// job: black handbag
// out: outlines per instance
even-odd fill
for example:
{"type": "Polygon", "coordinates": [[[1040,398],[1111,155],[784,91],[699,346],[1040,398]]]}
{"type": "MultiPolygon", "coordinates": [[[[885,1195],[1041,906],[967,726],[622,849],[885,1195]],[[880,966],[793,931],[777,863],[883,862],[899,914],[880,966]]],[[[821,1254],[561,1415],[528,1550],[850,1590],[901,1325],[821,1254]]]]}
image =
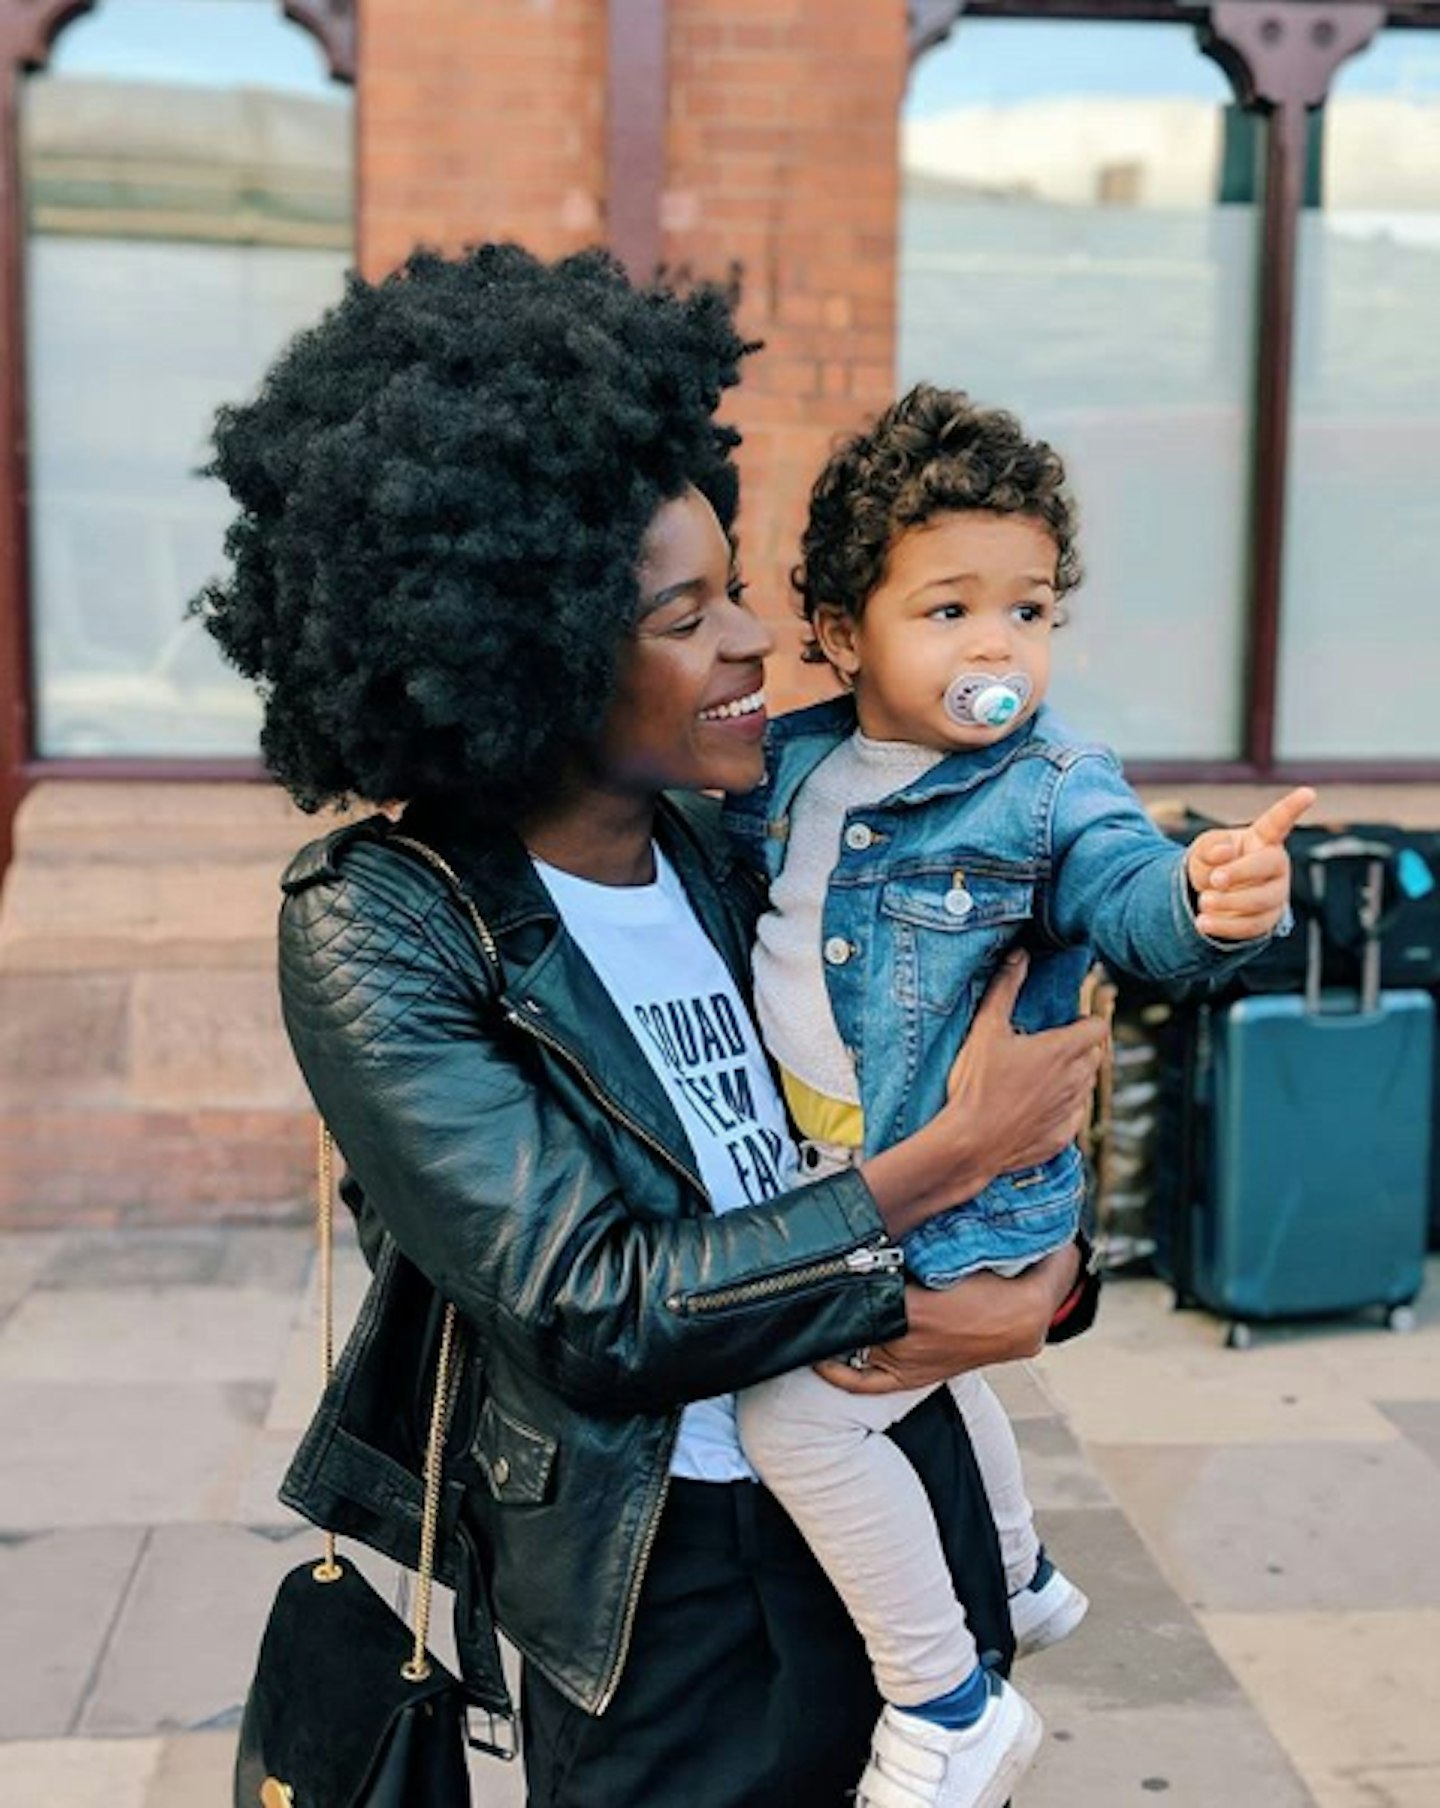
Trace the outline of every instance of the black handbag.
{"type": "MultiPolygon", "coordinates": [[[[446,1306],[441,1336],[424,1469],[425,1493],[412,1629],[389,1607],[353,1565],[337,1561],[333,1534],[327,1533],[324,1559],[288,1572],[272,1605],[242,1719],[235,1776],[234,1808],[466,1808],[472,1800],[466,1758],[466,1689],[426,1648],[440,1491],[440,1474],[455,1336],[455,1308],[446,1306]]],[[[331,1245],[334,1146],[322,1125],[319,1158],[318,1206],[322,1305],[322,1365],[327,1384],[333,1367],[333,1299],[331,1245]]]]}

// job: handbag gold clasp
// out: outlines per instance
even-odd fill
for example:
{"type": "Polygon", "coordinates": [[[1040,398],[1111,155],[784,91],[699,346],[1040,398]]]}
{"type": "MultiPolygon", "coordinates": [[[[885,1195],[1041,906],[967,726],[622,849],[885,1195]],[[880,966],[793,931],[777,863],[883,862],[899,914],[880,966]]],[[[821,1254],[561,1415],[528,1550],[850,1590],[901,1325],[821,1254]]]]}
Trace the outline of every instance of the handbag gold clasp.
{"type": "Polygon", "coordinates": [[[294,1808],[294,1794],[292,1788],[271,1775],[266,1778],[260,1789],[259,1800],[263,1808],[294,1808]]]}

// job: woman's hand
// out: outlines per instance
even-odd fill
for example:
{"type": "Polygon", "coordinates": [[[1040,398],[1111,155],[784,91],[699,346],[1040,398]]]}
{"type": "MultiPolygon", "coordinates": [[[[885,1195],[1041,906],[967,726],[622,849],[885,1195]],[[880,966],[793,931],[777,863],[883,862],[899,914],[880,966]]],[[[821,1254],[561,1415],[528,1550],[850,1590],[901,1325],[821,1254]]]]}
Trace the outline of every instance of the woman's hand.
{"type": "Polygon", "coordinates": [[[863,1369],[841,1358],[817,1365],[817,1372],[835,1385],[851,1393],[878,1394],[929,1386],[967,1370],[1029,1357],[1040,1351],[1050,1322],[1079,1279],[1080,1251],[1072,1244],[1045,1257],[1018,1276],[1008,1279],[989,1272],[975,1273],[943,1291],[912,1285],[905,1290],[909,1329],[901,1339],[869,1349],[863,1369]]]}
{"type": "Polygon", "coordinates": [[[1010,1020],[1028,968],[1028,956],[1013,950],[991,982],[948,1080],[949,1099],[928,1125],[909,1138],[863,1163],[861,1169],[892,1237],[902,1236],[945,1208],[975,1196],[998,1175],[1048,1161],[1076,1138],[1088,1118],[1093,1088],[1109,1039],[1105,1023],[1093,1018],[1030,1035],[1017,1032],[1010,1020]]]}

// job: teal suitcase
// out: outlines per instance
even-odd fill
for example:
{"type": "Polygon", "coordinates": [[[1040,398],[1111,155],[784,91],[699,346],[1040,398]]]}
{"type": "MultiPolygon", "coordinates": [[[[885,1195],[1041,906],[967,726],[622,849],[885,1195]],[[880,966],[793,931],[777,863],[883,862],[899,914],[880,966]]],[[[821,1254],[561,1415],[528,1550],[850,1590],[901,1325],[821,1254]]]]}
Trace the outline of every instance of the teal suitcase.
{"type": "Polygon", "coordinates": [[[1378,928],[1385,849],[1346,837],[1312,850],[1312,872],[1322,893],[1329,862],[1362,859],[1370,869],[1361,893],[1361,926],[1367,935],[1360,992],[1321,992],[1319,932],[1312,924],[1305,996],[1250,996],[1208,1012],[1208,1046],[1196,1076],[1204,1094],[1196,1124],[1205,1146],[1191,1173],[1197,1184],[1186,1213],[1185,1294],[1232,1321],[1230,1343],[1244,1345],[1251,1324],[1381,1308],[1396,1328],[1408,1328],[1410,1304],[1421,1289],[1427,1236],[1435,1004],[1424,990],[1380,990],[1378,928]]]}

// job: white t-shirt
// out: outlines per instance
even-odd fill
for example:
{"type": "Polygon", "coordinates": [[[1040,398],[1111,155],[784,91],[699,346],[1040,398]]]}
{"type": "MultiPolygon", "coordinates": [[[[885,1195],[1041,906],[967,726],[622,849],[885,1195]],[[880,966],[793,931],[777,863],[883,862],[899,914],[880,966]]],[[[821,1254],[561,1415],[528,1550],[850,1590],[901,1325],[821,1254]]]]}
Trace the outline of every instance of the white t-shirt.
{"type": "MultiPolygon", "coordinates": [[[[644,886],[610,886],[575,877],[531,856],[566,928],[595,970],[669,1097],[689,1138],[696,1166],[716,1213],[760,1202],[794,1186],[799,1166],[778,1092],[746,1007],[721,956],[703,930],[672,867],[656,846],[656,881],[644,886]]],[[[690,1404],[685,1410],[671,1467],[676,1476],[715,1482],[754,1478],[736,1435],[733,1396],[726,1395],[690,1404]]]]}

